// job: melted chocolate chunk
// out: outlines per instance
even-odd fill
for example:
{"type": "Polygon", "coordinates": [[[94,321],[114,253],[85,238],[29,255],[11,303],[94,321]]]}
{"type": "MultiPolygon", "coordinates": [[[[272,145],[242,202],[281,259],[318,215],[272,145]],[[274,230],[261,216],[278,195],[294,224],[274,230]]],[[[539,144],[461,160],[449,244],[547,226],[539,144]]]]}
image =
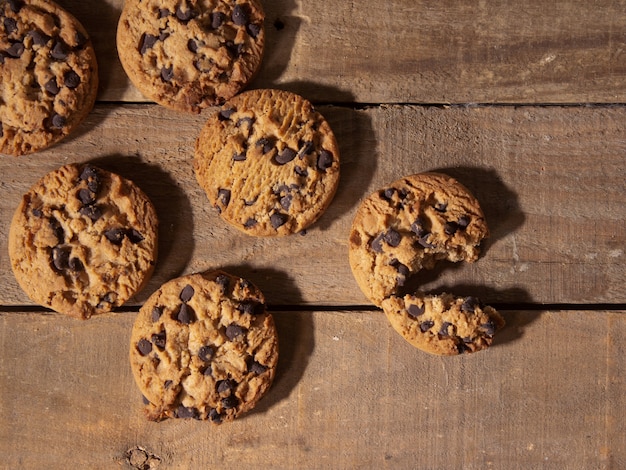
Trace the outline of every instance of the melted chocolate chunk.
{"type": "Polygon", "coordinates": [[[425,310],[425,306],[419,306],[415,304],[411,304],[407,309],[407,311],[408,315],[414,318],[416,318],[424,314],[425,310]]]}
{"type": "Polygon", "coordinates": [[[429,238],[431,234],[430,233],[426,233],[421,237],[419,238],[418,243],[421,247],[426,248],[435,248],[434,244],[428,241],[428,237],[429,238]]]}
{"type": "Polygon", "coordinates": [[[224,121],[229,120],[234,113],[235,113],[235,109],[230,108],[228,109],[223,109],[219,112],[217,116],[219,121],[224,121]]]}
{"type": "Polygon", "coordinates": [[[165,348],[166,342],[166,333],[167,332],[163,331],[159,333],[157,333],[152,335],[151,338],[152,343],[160,349],[162,350],[165,348]]]}
{"type": "Polygon", "coordinates": [[[195,39],[189,39],[187,43],[187,46],[188,50],[194,53],[197,53],[198,48],[198,44],[195,39]]]}
{"type": "Polygon", "coordinates": [[[393,247],[397,247],[400,243],[402,239],[402,235],[400,233],[393,229],[389,229],[383,236],[384,241],[390,246],[393,247]]]}
{"type": "Polygon", "coordinates": [[[236,161],[244,161],[248,158],[247,157],[245,152],[239,153],[234,152],[233,155],[233,160],[236,161]]]}
{"type": "Polygon", "coordinates": [[[239,401],[237,397],[233,395],[229,395],[231,396],[226,397],[221,400],[221,403],[224,409],[231,409],[236,407],[239,403],[239,401]]]}
{"type": "Polygon", "coordinates": [[[65,44],[60,38],[56,38],[53,46],[50,51],[50,56],[57,60],[65,60],[68,55],[68,48],[65,44]]]}
{"type": "Polygon", "coordinates": [[[176,320],[177,320],[181,323],[185,324],[189,324],[193,323],[196,319],[195,311],[187,303],[182,303],[176,316],[176,320]]]}
{"type": "Polygon", "coordinates": [[[300,147],[299,153],[301,157],[301,158],[308,154],[312,153],[315,147],[313,142],[311,141],[300,141],[299,144],[299,149],[300,147]]]}
{"type": "Polygon", "coordinates": [[[378,253],[382,253],[383,251],[382,243],[384,238],[384,233],[382,233],[378,235],[378,236],[374,238],[370,244],[371,249],[375,252],[378,253]]]}
{"type": "Polygon", "coordinates": [[[113,228],[104,232],[104,235],[108,241],[115,245],[120,245],[122,242],[125,235],[125,230],[121,228],[113,228]]]}
{"type": "Polygon", "coordinates": [[[464,300],[461,306],[461,311],[465,313],[474,313],[476,308],[480,306],[480,300],[475,297],[469,296],[464,299],[464,300]]]}
{"type": "Polygon", "coordinates": [[[451,236],[455,234],[459,228],[459,225],[455,222],[454,222],[449,221],[444,224],[444,231],[446,234],[451,236]]]}
{"type": "Polygon", "coordinates": [[[13,42],[10,47],[5,51],[8,57],[15,58],[20,58],[25,49],[24,46],[22,42],[13,42]]]}
{"type": "Polygon", "coordinates": [[[42,46],[46,45],[47,43],[51,38],[47,35],[40,31],[35,29],[28,32],[27,35],[31,37],[33,42],[33,45],[42,46]]]}
{"type": "Polygon", "coordinates": [[[326,150],[322,149],[318,158],[317,163],[317,170],[324,172],[333,165],[333,156],[331,152],[326,150]]]}
{"type": "Polygon", "coordinates": [[[447,203],[443,203],[439,202],[435,204],[434,208],[437,212],[444,213],[446,212],[448,204],[447,203]]]}
{"type": "Polygon", "coordinates": [[[182,290],[179,296],[179,297],[181,301],[186,303],[190,301],[193,296],[195,292],[194,288],[190,285],[188,283],[182,290]]]}
{"type": "Polygon", "coordinates": [[[236,4],[233,9],[232,15],[231,16],[234,24],[238,26],[243,26],[247,24],[249,20],[249,16],[247,10],[244,5],[240,4],[236,4]]]}
{"type": "Polygon", "coordinates": [[[144,240],[143,234],[142,236],[141,233],[134,229],[130,229],[125,232],[125,234],[130,241],[131,243],[135,244],[140,242],[144,240]]]}
{"type": "Polygon", "coordinates": [[[54,234],[57,239],[58,243],[64,243],[65,237],[65,233],[63,228],[58,220],[54,218],[50,218],[50,227],[52,230],[54,234]]]}
{"type": "Polygon", "coordinates": [[[199,414],[198,410],[194,407],[186,407],[182,404],[177,408],[176,413],[177,418],[185,419],[192,418],[197,419],[199,418],[199,414]]]}
{"type": "Polygon", "coordinates": [[[141,36],[138,49],[141,55],[144,55],[148,49],[152,48],[157,41],[158,37],[148,33],[145,33],[141,36]]]}
{"type": "Polygon", "coordinates": [[[394,258],[389,264],[397,269],[398,275],[396,281],[399,287],[405,284],[407,276],[411,273],[408,267],[394,258]]]}
{"type": "Polygon", "coordinates": [[[59,93],[60,89],[57,83],[56,78],[52,77],[44,86],[44,89],[49,93],[52,95],[56,95],[59,93]]]}
{"type": "Polygon", "coordinates": [[[223,206],[228,206],[231,196],[231,190],[222,188],[218,190],[217,199],[221,202],[223,206]]]}
{"type": "Polygon", "coordinates": [[[260,33],[262,28],[260,24],[251,23],[246,26],[246,29],[248,33],[252,38],[256,39],[259,34],[260,33]]]}
{"type": "Polygon", "coordinates": [[[52,263],[54,267],[57,271],[64,271],[69,267],[69,263],[70,249],[66,247],[55,246],[52,250],[52,263]]]}
{"type": "Polygon", "coordinates": [[[80,214],[85,216],[95,222],[96,221],[102,216],[102,212],[100,208],[98,206],[94,205],[91,205],[87,206],[83,206],[79,211],[80,214]]]}
{"type": "Polygon", "coordinates": [[[7,17],[8,18],[5,18],[3,22],[5,30],[7,35],[12,33],[17,30],[17,22],[15,19],[7,17]]]}
{"type": "Polygon", "coordinates": [[[163,312],[163,307],[159,306],[155,306],[152,311],[151,316],[151,318],[153,322],[157,322],[160,318],[163,312]]]}
{"type": "Polygon", "coordinates": [[[296,157],[297,153],[296,151],[288,147],[286,147],[283,151],[276,155],[275,160],[276,164],[283,165],[292,161],[296,157]]]}
{"type": "Polygon", "coordinates": [[[294,169],[294,172],[298,175],[302,177],[306,177],[308,176],[308,172],[306,168],[303,168],[297,165],[296,165],[294,169]]]}
{"type": "Polygon", "coordinates": [[[54,114],[51,119],[51,124],[53,128],[61,129],[65,126],[67,121],[65,117],[59,114],[54,114]]]}
{"type": "Polygon", "coordinates": [[[262,303],[255,300],[250,299],[241,301],[239,305],[237,306],[237,310],[244,314],[248,314],[253,316],[261,314],[265,311],[265,305],[262,303]]]}
{"type": "Polygon", "coordinates": [[[233,323],[228,326],[225,331],[225,334],[229,340],[233,341],[234,340],[238,337],[244,334],[245,331],[243,327],[239,325],[233,323]]]}
{"type": "Polygon", "coordinates": [[[281,206],[284,209],[288,211],[291,205],[292,199],[293,201],[293,196],[290,194],[284,195],[286,196],[281,197],[279,201],[281,206]]]}
{"type": "Polygon", "coordinates": [[[425,236],[428,233],[424,226],[425,225],[423,219],[417,217],[416,221],[411,224],[411,231],[416,234],[420,238],[425,236]]]}
{"type": "Polygon", "coordinates": [[[171,81],[174,75],[172,66],[168,67],[165,67],[161,68],[160,75],[162,79],[166,82],[167,82],[171,81]]]}
{"type": "Polygon", "coordinates": [[[230,279],[227,275],[221,274],[220,274],[216,276],[215,281],[221,288],[223,293],[227,291],[230,284],[230,279]]]}
{"type": "Polygon", "coordinates": [[[138,341],[136,347],[139,353],[143,356],[145,356],[149,354],[152,350],[152,346],[151,342],[146,339],[143,338],[138,341]]]}
{"type": "Polygon", "coordinates": [[[460,229],[466,229],[469,224],[471,220],[469,216],[468,215],[464,215],[458,218],[457,224],[460,229]]]}
{"type": "Polygon", "coordinates": [[[485,334],[490,337],[494,335],[497,329],[497,325],[495,323],[491,318],[487,322],[479,326],[483,330],[484,330],[485,334]]]}
{"type": "Polygon", "coordinates": [[[271,151],[274,147],[274,141],[269,138],[263,137],[256,142],[256,146],[258,147],[262,147],[263,154],[265,154],[271,151]]]}
{"type": "Polygon", "coordinates": [[[244,228],[251,228],[255,226],[258,222],[257,220],[253,218],[250,218],[243,224],[244,228]]]}
{"type": "Polygon", "coordinates": [[[248,358],[250,359],[247,362],[248,372],[249,372],[256,375],[260,375],[264,373],[268,368],[265,366],[256,361],[252,358],[248,358]]]}
{"type": "Polygon", "coordinates": [[[234,380],[230,379],[225,379],[217,381],[216,386],[216,391],[221,394],[223,393],[227,393],[231,392],[236,388],[237,384],[234,380]]]}
{"type": "Polygon", "coordinates": [[[222,416],[215,408],[211,408],[208,414],[208,417],[212,422],[219,423],[222,421],[222,416]]]}
{"type": "Polygon", "coordinates": [[[451,327],[452,329],[452,336],[454,333],[454,326],[452,323],[448,322],[443,322],[440,329],[439,334],[441,336],[449,336],[451,335],[450,330],[451,327]]]}
{"type": "Polygon", "coordinates": [[[81,81],[79,75],[75,72],[72,69],[64,74],[64,82],[65,86],[71,89],[73,89],[79,86],[81,81]]]}
{"type": "Polygon", "coordinates": [[[196,16],[195,12],[190,8],[186,10],[181,10],[183,9],[179,6],[176,11],[175,15],[181,22],[185,23],[189,21],[196,16]]]}
{"type": "Polygon", "coordinates": [[[274,212],[270,217],[270,222],[273,228],[277,229],[283,225],[288,221],[288,216],[289,215],[278,212],[274,212]]]}
{"type": "Polygon", "coordinates": [[[160,8],[158,12],[158,18],[165,18],[169,16],[170,16],[171,12],[168,9],[164,8],[160,8]]]}
{"type": "Polygon", "coordinates": [[[213,347],[209,346],[203,346],[199,349],[198,356],[203,362],[207,362],[212,358],[215,353],[215,351],[213,347]]]}
{"type": "Polygon", "coordinates": [[[79,258],[74,258],[69,259],[68,265],[69,269],[75,272],[83,271],[84,270],[84,266],[82,262],[79,258]]]}
{"type": "Polygon", "coordinates": [[[96,200],[96,196],[93,192],[86,188],[81,188],[77,193],[77,197],[81,202],[84,205],[89,205],[93,204],[96,200]]]}
{"type": "Polygon", "coordinates": [[[463,341],[467,341],[465,342],[460,342],[456,344],[457,350],[459,354],[461,354],[471,352],[471,348],[467,346],[466,342],[471,342],[471,340],[464,338],[463,341]]]}
{"type": "Polygon", "coordinates": [[[21,9],[23,5],[23,1],[19,0],[8,0],[8,3],[11,9],[14,13],[18,13],[20,9],[21,9]]]}
{"type": "Polygon", "coordinates": [[[430,320],[426,320],[426,321],[420,323],[420,328],[421,332],[425,332],[431,329],[434,325],[434,321],[430,320]]]}
{"type": "Polygon", "coordinates": [[[227,50],[231,57],[235,58],[239,57],[244,47],[244,46],[243,42],[238,44],[233,41],[226,41],[223,45],[227,50]]]}
{"type": "Polygon", "coordinates": [[[226,15],[222,12],[212,12],[210,16],[211,22],[211,28],[214,29],[218,29],[223,23],[226,18],[226,15]]]}

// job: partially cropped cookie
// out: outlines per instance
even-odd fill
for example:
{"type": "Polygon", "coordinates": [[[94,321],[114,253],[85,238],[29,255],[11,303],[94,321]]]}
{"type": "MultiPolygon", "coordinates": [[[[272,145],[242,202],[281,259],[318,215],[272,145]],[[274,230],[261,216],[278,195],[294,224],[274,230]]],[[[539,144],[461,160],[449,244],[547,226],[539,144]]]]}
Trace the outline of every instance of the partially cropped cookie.
{"type": "Polygon", "coordinates": [[[423,269],[432,269],[439,260],[474,262],[478,259],[481,241],[489,234],[485,218],[478,201],[460,182],[444,174],[431,172],[416,174],[402,178],[375,192],[362,201],[354,218],[349,239],[349,259],[353,274],[359,286],[368,299],[378,306],[387,297],[399,293],[409,277],[423,269]]]}
{"type": "Polygon", "coordinates": [[[429,295],[417,293],[401,296],[392,296],[382,301],[382,307],[393,328],[412,345],[428,353],[440,355],[455,355],[476,352],[489,347],[493,340],[494,334],[504,326],[504,319],[493,307],[483,305],[476,297],[459,297],[446,293],[438,295],[429,295]]]}
{"type": "Polygon", "coordinates": [[[282,236],[303,231],[318,219],[330,204],[338,186],[340,169],[339,152],[335,137],[325,118],[314,109],[310,102],[296,94],[278,90],[254,90],[244,92],[225,103],[219,112],[209,118],[197,139],[194,168],[198,182],[205,191],[211,204],[217,208],[221,217],[243,232],[255,236],[282,236]]]}
{"type": "Polygon", "coordinates": [[[83,26],[69,13],[50,0],[1,0],[0,5],[0,153],[18,156],[35,152],[44,149],[66,137],[80,124],[93,107],[96,97],[98,85],[98,75],[96,58],[92,44],[83,26]]]}
{"type": "Polygon", "coordinates": [[[222,103],[242,90],[256,75],[262,60],[265,39],[264,24],[264,14],[260,1],[254,0],[126,0],[119,20],[117,32],[117,49],[123,67],[131,81],[145,96],[166,107],[185,112],[199,112],[204,108],[222,103]]]}
{"type": "Polygon", "coordinates": [[[149,419],[157,421],[167,418],[194,418],[219,423],[231,420],[252,409],[268,390],[274,377],[278,359],[278,340],[273,318],[266,310],[264,296],[258,288],[248,281],[220,270],[189,275],[174,279],[161,286],[141,308],[132,330],[130,349],[130,361],[135,380],[148,404],[146,410],[149,419]]]}
{"type": "Polygon", "coordinates": [[[158,226],[156,211],[147,196],[130,180],[91,165],[69,164],[49,173],[36,183],[23,197],[14,215],[9,232],[9,252],[12,268],[18,283],[32,300],[55,311],[80,318],[86,318],[109,311],[123,304],[143,287],[152,273],[156,263],[158,226]]]}

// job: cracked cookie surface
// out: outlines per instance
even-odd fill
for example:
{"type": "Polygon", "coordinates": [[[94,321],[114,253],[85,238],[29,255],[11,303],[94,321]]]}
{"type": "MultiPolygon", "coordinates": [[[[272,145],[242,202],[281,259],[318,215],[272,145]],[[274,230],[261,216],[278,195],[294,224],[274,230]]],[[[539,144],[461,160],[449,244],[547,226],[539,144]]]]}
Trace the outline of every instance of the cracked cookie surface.
{"type": "Polygon", "coordinates": [[[130,345],[130,362],[135,379],[147,403],[146,413],[149,419],[157,421],[167,418],[191,418],[207,420],[217,424],[231,420],[252,409],[268,390],[273,380],[278,359],[278,340],[273,318],[266,310],[264,295],[249,281],[219,270],[180,277],[167,282],[147,300],[140,310],[133,327],[130,345]]]}
{"type": "Polygon", "coordinates": [[[37,182],[23,197],[13,217],[9,233],[9,254],[14,274],[21,287],[32,300],[58,312],[81,318],[103,313],[123,304],[143,287],[152,273],[156,262],[158,227],[156,211],[147,196],[132,182],[115,174],[90,165],[69,164],[49,173],[37,182]]]}
{"type": "Polygon", "coordinates": [[[349,238],[349,262],[356,281],[366,297],[379,307],[384,299],[399,292],[411,276],[423,269],[432,269],[439,260],[475,262],[478,258],[481,242],[489,233],[483,213],[477,200],[465,187],[452,177],[440,173],[428,172],[404,177],[370,195],[362,201],[355,214],[349,238]]]}
{"type": "Polygon", "coordinates": [[[199,112],[204,108],[222,103],[242,90],[256,75],[262,60],[265,38],[263,8],[258,0],[127,0],[121,14],[117,31],[117,49],[123,68],[132,82],[145,96],[166,107],[185,112],[199,112]]]}
{"type": "Polygon", "coordinates": [[[495,333],[503,327],[505,322],[501,315],[492,307],[483,305],[476,297],[457,297],[451,294],[427,295],[420,292],[403,296],[392,296],[382,301],[382,307],[394,330],[412,345],[428,353],[439,355],[455,355],[480,351],[490,346],[495,333]]]}
{"type": "Polygon", "coordinates": [[[80,124],[93,107],[96,98],[98,83],[97,63],[93,47],[85,29],[73,16],[53,2],[46,0],[1,0],[0,5],[0,153],[15,155],[29,154],[43,149],[63,139],[80,124]]]}
{"type": "Polygon", "coordinates": [[[298,95],[281,90],[253,90],[244,92],[225,103],[219,112],[209,118],[196,141],[194,168],[198,182],[205,191],[211,204],[219,211],[221,217],[243,232],[255,236],[282,236],[300,232],[315,222],[324,212],[334,197],[339,181],[340,166],[338,146],[332,130],[321,114],[314,110],[310,102],[298,95]]]}

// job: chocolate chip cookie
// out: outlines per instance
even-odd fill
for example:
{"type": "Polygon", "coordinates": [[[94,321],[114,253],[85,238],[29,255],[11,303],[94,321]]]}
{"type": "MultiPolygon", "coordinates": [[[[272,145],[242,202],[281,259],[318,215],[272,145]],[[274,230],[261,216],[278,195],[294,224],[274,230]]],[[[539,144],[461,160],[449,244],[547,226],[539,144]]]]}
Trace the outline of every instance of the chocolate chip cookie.
{"type": "Polygon", "coordinates": [[[117,49],[123,67],[133,84],[148,98],[166,107],[180,111],[196,113],[207,107],[222,103],[242,90],[255,77],[262,60],[265,38],[263,8],[258,0],[213,1],[209,0],[126,0],[118,25],[117,36],[117,49]]]}
{"type": "Polygon", "coordinates": [[[33,301],[59,312],[80,318],[86,318],[109,311],[125,302],[144,286],[154,269],[157,255],[157,214],[148,197],[132,182],[115,174],[90,165],[69,164],[51,172],[38,181],[23,197],[14,215],[9,233],[9,252],[12,268],[19,285],[33,301]]]}
{"type": "Polygon", "coordinates": [[[84,28],[73,16],[50,0],[1,0],[0,5],[0,153],[20,156],[38,151],[58,142],[72,132],[83,120],[93,107],[96,98],[98,83],[98,75],[96,58],[92,44],[84,28]]]}
{"type": "Polygon", "coordinates": [[[355,278],[363,293],[378,307],[386,297],[399,293],[409,277],[423,269],[432,269],[439,260],[474,262],[478,259],[481,241],[489,234],[484,215],[476,198],[458,181],[445,174],[430,172],[404,177],[375,192],[361,202],[354,218],[349,239],[349,261],[355,278]]]}
{"type": "Polygon", "coordinates": [[[209,118],[196,141],[194,169],[199,184],[205,191],[211,204],[217,208],[221,217],[243,232],[255,236],[283,236],[302,231],[316,221],[328,207],[337,189],[340,171],[339,150],[332,130],[321,114],[314,110],[310,102],[298,95],[281,90],[252,90],[240,94],[223,105],[220,111],[209,118]]]}
{"type": "Polygon", "coordinates": [[[194,418],[219,423],[231,420],[252,409],[268,390],[274,377],[278,359],[278,340],[273,318],[266,310],[264,295],[249,281],[219,270],[206,273],[187,275],[167,282],[149,298],[140,310],[132,330],[130,349],[130,361],[135,380],[146,400],[148,419],[157,421],[167,418],[194,418]]]}
{"type": "Polygon", "coordinates": [[[428,353],[440,355],[455,355],[479,351],[490,346],[493,340],[494,334],[504,326],[504,319],[493,307],[483,305],[476,297],[457,297],[451,294],[430,295],[415,293],[402,296],[392,296],[382,300],[382,307],[393,328],[412,345],[428,353]]]}

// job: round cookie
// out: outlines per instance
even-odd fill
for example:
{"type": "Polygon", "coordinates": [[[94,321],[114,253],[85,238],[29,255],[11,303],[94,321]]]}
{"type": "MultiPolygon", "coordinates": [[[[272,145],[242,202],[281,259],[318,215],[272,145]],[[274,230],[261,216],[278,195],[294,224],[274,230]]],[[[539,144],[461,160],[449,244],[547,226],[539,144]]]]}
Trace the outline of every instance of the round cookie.
{"type": "Polygon", "coordinates": [[[382,307],[393,328],[412,345],[428,353],[439,355],[455,355],[479,351],[491,345],[495,333],[505,325],[504,319],[493,307],[483,305],[476,297],[459,297],[446,293],[438,295],[427,295],[419,293],[402,296],[391,296],[382,301],[382,307]]]}
{"type": "Polygon", "coordinates": [[[199,184],[205,191],[211,204],[217,208],[221,217],[243,232],[255,236],[284,236],[304,230],[318,219],[330,204],[338,186],[340,169],[339,152],[335,137],[326,120],[314,109],[309,101],[293,93],[277,90],[253,90],[242,93],[225,103],[219,112],[208,119],[196,142],[194,169],[199,184]]]}
{"type": "Polygon", "coordinates": [[[164,284],[142,306],[132,329],[130,349],[130,362],[135,379],[146,400],[148,419],[157,421],[167,418],[194,418],[219,423],[231,420],[252,409],[265,394],[273,381],[278,359],[278,340],[273,318],[266,310],[264,297],[260,290],[247,280],[217,270],[210,272],[179,277],[164,284]]]}
{"type": "Polygon", "coordinates": [[[13,217],[9,233],[9,254],[13,271],[20,286],[33,301],[59,312],[80,318],[86,318],[109,311],[125,302],[143,287],[153,272],[157,255],[158,222],[155,209],[145,194],[132,182],[113,173],[88,165],[69,164],[51,172],[38,181],[23,197],[13,217]]]}
{"type": "Polygon", "coordinates": [[[263,9],[259,0],[126,0],[119,20],[117,32],[117,47],[120,60],[125,71],[132,82],[146,97],[162,105],[175,110],[198,113],[204,108],[222,103],[242,90],[256,75],[262,60],[265,38],[263,9]]]}
{"type": "Polygon", "coordinates": [[[407,176],[372,194],[361,202],[354,218],[349,239],[349,262],[356,281],[367,298],[378,307],[386,297],[398,293],[409,277],[424,268],[432,269],[437,261],[445,259],[454,262],[465,261],[472,262],[478,259],[481,241],[489,234],[483,213],[478,202],[463,185],[451,177],[440,173],[429,172],[407,176]]]}
{"type": "Polygon", "coordinates": [[[0,153],[18,156],[38,151],[58,142],[72,132],[93,108],[98,88],[98,75],[96,58],[92,44],[84,28],[73,16],[50,0],[8,0],[0,2],[0,153]]]}

